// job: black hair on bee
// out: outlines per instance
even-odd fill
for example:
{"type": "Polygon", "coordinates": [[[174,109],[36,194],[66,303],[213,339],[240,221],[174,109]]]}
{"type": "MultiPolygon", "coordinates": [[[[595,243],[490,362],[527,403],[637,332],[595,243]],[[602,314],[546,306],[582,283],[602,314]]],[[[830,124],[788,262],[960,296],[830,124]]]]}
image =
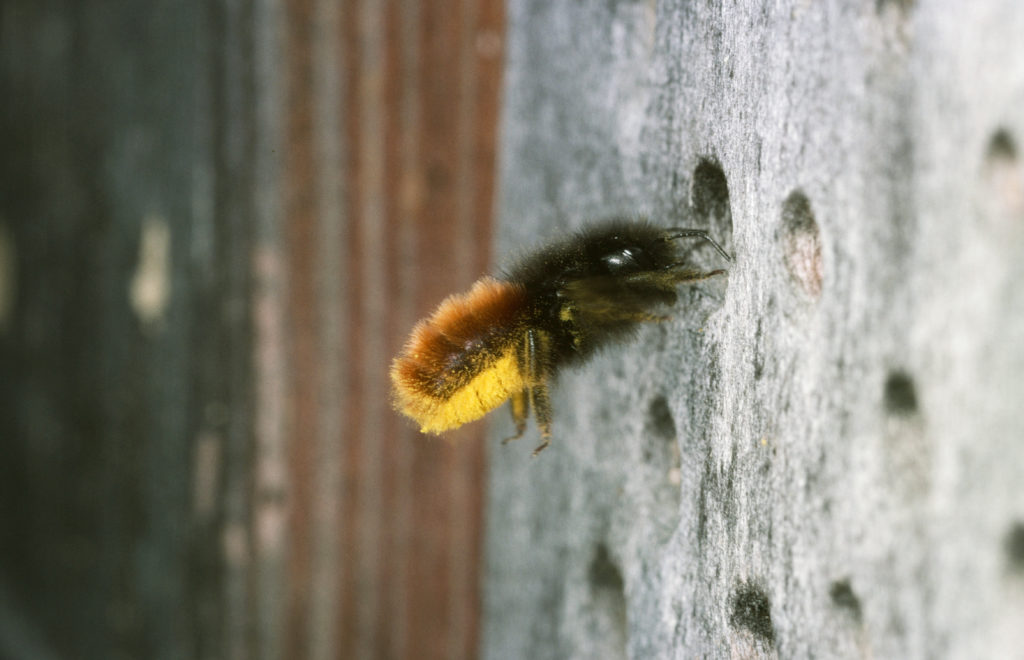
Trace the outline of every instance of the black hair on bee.
{"type": "Polygon", "coordinates": [[[655,310],[677,302],[676,286],[723,274],[724,270],[700,271],[681,258],[678,239],[697,238],[708,242],[728,261],[731,257],[703,230],[658,227],[646,221],[618,219],[591,226],[527,255],[498,278],[483,277],[467,293],[450,296],[441,303],[432,316],[418,323],[391,369],[395,408],[419,423],[422,433],[441,433],[479,418],[509,399],[517,433],[505,442],[523,436],[532,409],[543,441],[534,451],[534,456],[550,444],[552,415],[548,386],[562,367],[583,362],[604,346],[629,338],[641,322],[668,320],[655,310]]]}

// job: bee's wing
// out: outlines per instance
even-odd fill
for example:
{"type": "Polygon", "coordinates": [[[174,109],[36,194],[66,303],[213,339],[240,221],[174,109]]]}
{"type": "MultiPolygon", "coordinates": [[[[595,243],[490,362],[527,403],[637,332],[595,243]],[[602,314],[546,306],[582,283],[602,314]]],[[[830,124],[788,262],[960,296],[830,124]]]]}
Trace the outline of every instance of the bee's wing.
{"type": "Polygon", "coordinates": [[[673,288],[669,288],[659,281],[647,280],[633,276],[626,277],[614,276],[595,276],[572,280],[564,285],[559,292],[573,316],[584,322],[589,321],[598,322],[636,320],[649,316],[651,308],[674,303],[677,298],[673,288]]]}

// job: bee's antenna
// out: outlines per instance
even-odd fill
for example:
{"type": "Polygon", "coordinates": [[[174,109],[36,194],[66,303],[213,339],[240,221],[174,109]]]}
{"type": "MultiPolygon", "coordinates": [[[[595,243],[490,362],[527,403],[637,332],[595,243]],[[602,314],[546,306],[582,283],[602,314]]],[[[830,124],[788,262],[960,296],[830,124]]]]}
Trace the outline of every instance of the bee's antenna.
{"type": "Polygon", "coordinates": [[[713,239],[710,236],[706,230],[700,229],[676,228],[669,228],[664,240],[668,241],[683,238],[701,238],[709,243],[727,260],[732,262],[733,258],[713,239]]]}

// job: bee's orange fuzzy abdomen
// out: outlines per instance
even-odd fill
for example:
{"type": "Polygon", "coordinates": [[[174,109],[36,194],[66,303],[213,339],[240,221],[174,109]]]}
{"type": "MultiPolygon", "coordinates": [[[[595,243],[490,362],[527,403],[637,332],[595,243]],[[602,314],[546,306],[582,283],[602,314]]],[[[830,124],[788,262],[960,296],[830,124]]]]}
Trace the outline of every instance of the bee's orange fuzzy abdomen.
{"type": "Polygon", "coordinates": [[[483,416],[524,386],[512,354],[514,338],[523,321],[527,305],[526,292],[518,285],[486,277],[475,283],[468,293],[451,296],[444,300],[432,315],[415,326],[402,352],[393,363],[391,371],[396,408],[419,423],[422,431],[435,433],[457,427],[483,416]]]}

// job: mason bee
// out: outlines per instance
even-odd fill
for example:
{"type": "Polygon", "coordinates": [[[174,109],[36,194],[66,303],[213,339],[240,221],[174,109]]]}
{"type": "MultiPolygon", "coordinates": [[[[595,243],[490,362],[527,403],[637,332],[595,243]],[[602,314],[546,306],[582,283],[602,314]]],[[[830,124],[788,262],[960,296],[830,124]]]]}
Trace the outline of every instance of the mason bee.
{"type": "Polygon", "coordinates": [[[668,320],[655,310],[677,302],[676,286],[722,274],[724,270],[700,271],[681,258],[678,239],[695,238],[709,242],[727,261],[732,259],[703,229],[660,228],[646,221],[617,219],[589,227],[523,257],[501,276],[480,278],[467,293],[453,295],[444,300],[430,317],[418,323],[391,368],[395,408],[418,423],[422,432],[438,434],[478,419],[510,398],[516,433],[504,442],[522,437],[532,409],[543,440],[533,455],[550,445],[552,412],[548,389],[555,375],[565,366],[582,363],[603,347],[629,338],[641,322],[668,320]]]}

